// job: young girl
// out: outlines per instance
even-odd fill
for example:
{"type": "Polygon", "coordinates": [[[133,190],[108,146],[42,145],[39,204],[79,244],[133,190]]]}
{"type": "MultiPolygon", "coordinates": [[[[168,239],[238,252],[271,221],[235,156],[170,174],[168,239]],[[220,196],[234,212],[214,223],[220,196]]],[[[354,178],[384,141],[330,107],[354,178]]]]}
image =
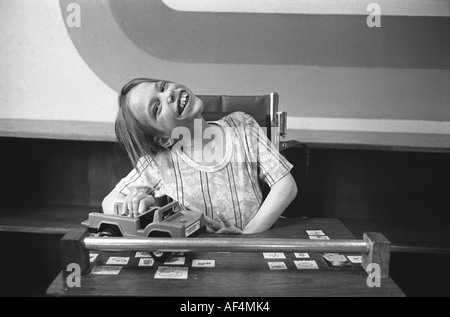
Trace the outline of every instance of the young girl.
{"type": "Polygon", "coordinates": [[[119,109],[115,125],[115,130],[118,141],[126,149],[134,168],[126,177],[122,179],[103,201],[102,205],[104,213],[114,213],[114,203],[122,202],[122,215],[136,216],[155,203],[154,197],[166,195],[177,201],[188,210],[205,214],[209,227],[208,232],[239,234],[257,233],[269,229],[295,197],[298,189],[290,172],[292,165],[278,152],[252,117],[242,112],[235,112],[215,122],[206,122],[202,115],[204,108],[202,100],[197,97],[185,86],[170,82],[143,78],[133,80],[124,86],[119,97],[119,109]],[[264,198],[258,181],[266,183],[270,188],[268,195],[264,198]]]}

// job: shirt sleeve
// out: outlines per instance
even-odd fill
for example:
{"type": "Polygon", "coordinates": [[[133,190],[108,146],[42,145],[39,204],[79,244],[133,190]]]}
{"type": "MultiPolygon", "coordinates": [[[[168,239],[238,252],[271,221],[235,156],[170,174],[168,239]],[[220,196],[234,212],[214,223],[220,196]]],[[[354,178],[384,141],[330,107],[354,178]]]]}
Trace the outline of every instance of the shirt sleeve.
{"type": "Polygon", "coordinates": [[[244,114],[245,119],[246,133],[248,135],[247,142],[250,142],[249,149],[251,153],[250,156],[256,161],[258,168],[258,178],[270,186],[271,187],[289,173],[293,166],[285,157],[281,155],[279,151],[267,137],[266,135],[254,118],[248,114],[244,114]]]}
{"type": "Polygon", "coordinates": [[[136,189],[148,194],[151,194],[156,191],[159,190],[162,184],[162,180],[159,176],[158,168],[153,158],[147,156],[140,159],[137,164],[138,169],[133,169],[128,175],[121,179],[119,183],[114,187],[118,192],[126,195],[130,194],[132,191],[136,189]]]}

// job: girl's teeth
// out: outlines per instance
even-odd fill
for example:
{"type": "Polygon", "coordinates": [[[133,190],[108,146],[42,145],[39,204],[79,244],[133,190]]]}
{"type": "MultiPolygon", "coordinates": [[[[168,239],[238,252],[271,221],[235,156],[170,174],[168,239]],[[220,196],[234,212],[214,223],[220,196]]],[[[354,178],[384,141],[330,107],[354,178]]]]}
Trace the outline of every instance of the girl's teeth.
{"type": "Polygon", "coordinates": [[[181,105],[184,106],[185,106],[186,102],[187,104],[187,100],[188,96],[187,93],[183,92],[180,100],[181,101],[181,105]]]}

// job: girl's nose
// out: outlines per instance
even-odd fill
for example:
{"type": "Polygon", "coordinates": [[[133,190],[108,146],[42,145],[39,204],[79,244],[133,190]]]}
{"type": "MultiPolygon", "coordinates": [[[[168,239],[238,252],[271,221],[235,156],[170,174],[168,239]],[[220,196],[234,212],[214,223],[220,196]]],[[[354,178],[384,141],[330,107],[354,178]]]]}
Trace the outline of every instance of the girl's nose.
{"type": "Polygon", "coordinates": [[[174,90],[170,91],[169,90],[169,94],[167,99],[168,103],[171,103],[175,101],[175,94],[174,90]]]}

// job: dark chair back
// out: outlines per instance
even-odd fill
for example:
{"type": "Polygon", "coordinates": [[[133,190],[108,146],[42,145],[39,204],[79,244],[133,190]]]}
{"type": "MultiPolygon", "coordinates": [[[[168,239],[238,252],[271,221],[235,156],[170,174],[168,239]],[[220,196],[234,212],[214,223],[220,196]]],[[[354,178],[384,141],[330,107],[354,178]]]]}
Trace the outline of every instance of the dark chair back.
{"type": "Polygon", "coordinates": [[[197,96],[204,102],[204,108],[203,117],[208,121],[215,121],[231,113],[238,111],[242,111],[252,116],[258,123],[261,127],[266,128],[268,138],[271,139],[272,131],[277,124],[278,98],[278,94],[274,92],[268,95],[256,96],[243,96],[211,95],[201,95],[197,96]]]}

